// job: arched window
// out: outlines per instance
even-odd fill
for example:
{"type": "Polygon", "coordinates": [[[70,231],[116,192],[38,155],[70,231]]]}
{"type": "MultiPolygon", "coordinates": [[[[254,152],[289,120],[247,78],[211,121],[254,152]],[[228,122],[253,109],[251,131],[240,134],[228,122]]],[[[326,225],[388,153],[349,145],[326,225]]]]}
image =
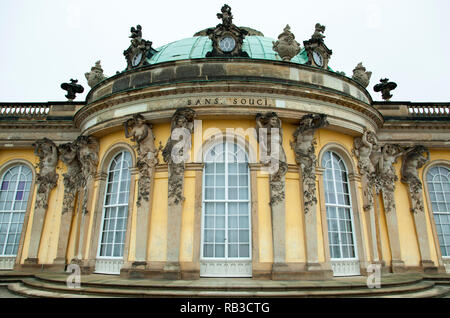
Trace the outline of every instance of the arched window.
{"type": "Polygon", "coordinates": [[[245,150],[235,143],[225,142],[213,146],[205,155],[203,202],[201,264],[201,276],[251,276],[251,237],[250,214],[250,195],[248,158],[245,150]]]}
{"type": "Polygon", "coordinates": [[[32,173],[31,169],[24,165],[16,165],[7,170],[2,177],[0,195],[0,256],[16,256],[18,249],[21,234],[30,191],[32,179],[32,173]]]}
{"type": "Polygon", "coordinates": [[[441,166],[435,166],[430,168],[427,174],[427,184],[435,222],[437,234],[442,256],[445,257],[450,258],[450,171],[448,168],[441,166]]]}
{"type": "Polygon", "coordinates": [[[324,153],[322,160],[322,165],[325,169],[324,176],[325,200],[327,219],[330,256],[333,269],[335,276],[356,275],[360,274],[357,258],[354,230],[353,217],[347,170],[343,160],[334,151],[328,151],[324,153]],[[345,260],[350,261],[345,264],[345,260]]]}
{"type": "MultiPolygon", "coordinates": [[[[108,176],[104,200],[101,231],[98,252],[98,258],[110,258],[122,259],[123,255],[126,229],[127,225],[130,184],[131,179],[130,168],[132,165],[132,161],[130,153],[126,151],[122,151],[113,158],[108,170],[108,176]]],[[[109,269],[95,270],[98,272],[117,272],[117,265],[114,269],[109,269]]]]}

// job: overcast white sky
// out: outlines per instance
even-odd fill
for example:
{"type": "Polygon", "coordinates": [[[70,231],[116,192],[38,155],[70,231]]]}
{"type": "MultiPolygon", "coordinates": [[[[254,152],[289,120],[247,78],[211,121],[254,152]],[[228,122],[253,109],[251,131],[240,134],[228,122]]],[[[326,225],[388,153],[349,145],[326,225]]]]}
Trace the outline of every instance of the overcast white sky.
{"type": "Polygon", "coordinates": [[[75,77],[85,88],[85,92],[77,97],[78,102],[84,100],[89,89],[84,74],[100,59],[105,73],[108,77],[127,67],[123,52],[129,45],[130,27],[141,23],[143,30],[143,38],[152,41],[155,48],[174,41],[192,36],[196,31],[219,24],[216,14],[224,3],[231,5],[235,25],[251,27],[263,32],[265,36],[276,39],[287,23],[299,43],[310,38],[316,22],[326,25],[325,44],[334,51],[329,65],[335,70],[343,71],[350,77],[354,67],[361,61],[373,74],[368,89],[374,100],[381,100],[380,94],[373,92],[373,86],[384,76],[399,84],[391,101],[436,102],[450,102],[450,40],[449,0],[429,0],[425,1],[409,0],[317,0],[311,1],[299,0],[160,0],[106,1],[94,0],[0,0],[0,41],[1,45],[0,102],[32,102],[65,101],[65,93],[59,85],[75,77]]]}

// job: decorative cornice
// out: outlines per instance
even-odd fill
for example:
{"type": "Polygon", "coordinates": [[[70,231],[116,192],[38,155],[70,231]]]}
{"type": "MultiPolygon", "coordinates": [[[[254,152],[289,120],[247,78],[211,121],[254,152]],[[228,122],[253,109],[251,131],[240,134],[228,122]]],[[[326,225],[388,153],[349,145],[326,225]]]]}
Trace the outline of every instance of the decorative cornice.
{"type": "Polygon", "coordinates": [[[208,83],[202,86],[193,86],[185,87],[169,85],[158,86],[158,90],[151,91],[139,90],[133,95],[129,92],[114,96],[88,104],[76,114],[74,119],[76,127],[80,127],[82,122],[89,116],[100,111],[117,105],[134,101],[158,97],[179,95],[184,94],[202,94],[211,92],[218,93],[253,93],[276,95],[281,95],[311,99],[338,105],[352,109],[370,118],[380,128],[383,123],[383,118],[377,110],[366,104],[352,97],[346,95],[337,95],[343,93],[336,92],[329,92],[319,88],[303,87],[299,84],[286,87],[274,88],[273,85],[267,85],[267,83],[258,83],[258,85],[251,85],[239,83],[235,86],[233,81],[228,81],[228,85],[217,85],[208,83]],[[169,86],[175,87],[169,91],[160,89],[169,86]],[[338,96],[332,96],[333,93],[338,96]]]}

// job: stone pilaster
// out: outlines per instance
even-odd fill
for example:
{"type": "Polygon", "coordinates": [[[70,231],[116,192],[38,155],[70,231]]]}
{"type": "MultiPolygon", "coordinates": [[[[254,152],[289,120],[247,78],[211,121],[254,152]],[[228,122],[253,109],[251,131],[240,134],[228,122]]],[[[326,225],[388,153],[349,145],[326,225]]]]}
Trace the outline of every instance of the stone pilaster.
{"type": "Polygon", "coordinates": [[[406,150],[403,155],[401,174],[401,181],[407,185],[408,189],[411,212],[413,214],[421,259],[421,265],[424,271],[429,272],[437,272],[437,267],[431,259],[431,254],[429,246],[429,237],[426,225],[426,219],[423,201],[423,185],[418,175],[418,171],[423,165],[429,161],[430,157],[429,150],[422,146],[415,146],[406,150]]]}
{"type": "Polygon", "coordinates": [[[182,216],[183,204],[184,200],[183,193],[185,165],[191,150],[191,136],[194,126],[195,111],[189,108],[179,108],[173,115],[171,123],[171,135],[164,148],[163,153],[163,159],[168,165],[168,204],[167,227],[167,249],[166,262],[164,268],[164,274],[167,279],[181,279],[181,269],[179,260],[182,216]]]}

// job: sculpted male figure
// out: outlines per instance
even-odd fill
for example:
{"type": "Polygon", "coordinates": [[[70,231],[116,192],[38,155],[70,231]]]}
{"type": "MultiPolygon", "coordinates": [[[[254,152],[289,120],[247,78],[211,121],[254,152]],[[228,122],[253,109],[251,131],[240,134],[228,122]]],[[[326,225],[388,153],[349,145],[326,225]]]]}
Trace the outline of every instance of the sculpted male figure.
{"type": "Polygon", "coordinates": [[[318,129],[327,125],[326,115],[322,114],[309,114],[302,117],[298,127],[294,133],[295,142],[290,142],[291,146],[294,151],[297,164],[300,166],[303,181],[304,203],[305,213],[308,213],[313,205],[317,203],[316,194],[316,185],[315,187],[316,177],[315,172],[316,162],[314,132],[318,129]]]}

